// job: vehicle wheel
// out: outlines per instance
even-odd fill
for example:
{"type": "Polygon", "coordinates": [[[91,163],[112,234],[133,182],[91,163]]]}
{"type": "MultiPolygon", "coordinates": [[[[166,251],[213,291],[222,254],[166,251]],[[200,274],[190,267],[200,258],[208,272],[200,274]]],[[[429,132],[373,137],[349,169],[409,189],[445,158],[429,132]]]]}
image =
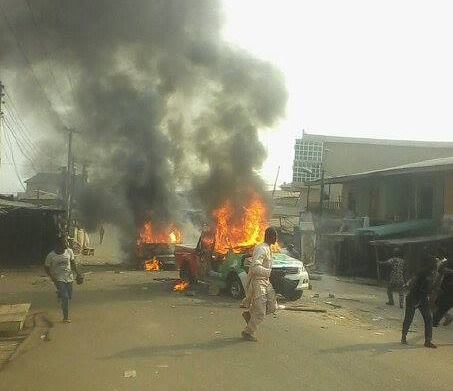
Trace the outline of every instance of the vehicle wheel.
{"type": "Polygon", "coordinates": [[[188,282],[192,284],[193,282],[193,276],[187,263],[183,263],[181,266],[179,271],[180,279],[184,281],[188,282]]]}
{"type": "Polygon", "coordinates": [[[286,292],[284,295],[288,300],[293,301],[297,300],[301,298],[303,294],[303,290],[292,290],[294,291],[286,292]]]}
{"type": "Polygon", "coordinates": [[[242,283],[238,276],[235,274],[231,274],[228,280],[227,287],[228,294],[233,298],[236,299],[242,299],[245,295],[244,289],[242,285],[242,283]]]}

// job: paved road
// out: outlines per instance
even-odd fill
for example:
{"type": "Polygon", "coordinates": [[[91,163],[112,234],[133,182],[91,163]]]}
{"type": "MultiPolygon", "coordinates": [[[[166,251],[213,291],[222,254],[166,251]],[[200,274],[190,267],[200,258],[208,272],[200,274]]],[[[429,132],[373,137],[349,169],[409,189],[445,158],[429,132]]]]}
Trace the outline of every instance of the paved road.
{"type": "Polygon", "coordinates": [[[23,346],[21,354],[0,373],[1,389],[15,391],[162,390],[210,390],[326,390],[369,390],[452,391],[453,385],[453,339],[446,331],[441,336],[439,349],[433,351],[423,348],[420,334],[411,333],[410,347],[404,347],[394,342],[399,340],[399,330],[386,329],[382,334],[357,324],[337,321],[330,316],[282,311],[277,318],[268,317],[260,330],[258,343],[244,342],[238,337],[243,323],[237,303],[225,298],[199,295],[192,297],[169,292],[169,283],[152,281],[153,277],[163,275],[138,272],[114,273],[110,271],[92,273],[84,286],[76,291],[72,309],[73,324],[60,324],[55,295],[48,283],[29,274],[7,275],[0,284],[0,293],[10,301],[32,300],[34,311],[45,311],[55,323],[50,331],[51,341],[43,342],[35,332],[23,346]],[[124,378],[125,370],[136,370],[136,378],[124,378]]]}

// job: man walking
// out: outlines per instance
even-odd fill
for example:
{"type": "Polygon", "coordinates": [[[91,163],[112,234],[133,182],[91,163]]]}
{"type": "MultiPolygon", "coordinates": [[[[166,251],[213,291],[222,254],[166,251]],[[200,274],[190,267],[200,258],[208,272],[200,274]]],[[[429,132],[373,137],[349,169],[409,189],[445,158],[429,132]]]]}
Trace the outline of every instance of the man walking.
{"type": "Polygon", "coordinates": [[[244,302],[247,309],[242,315],[248,324],[242,333],[242,337],[249,341],[257,341],[255,333],[259,324],[263,321],[266,314],[274,313],[277,307],[275,292],[270,282],[269,278],[271,274],[272,264],[272,256],[270,246],[276,243],[277,239],[277,233],[274,228],[270,227],[265,230],[264,242],[255,246],[247,277],[246,298],[244,302]]]}
{"type": "Polygon", "coordinates": [[[102,244],[103,242],[104,237],[105,233],[105,230],[103,224],[101,224],[99,228],[99,244],[102,244]]]}
{"type": "Polygon", "coordinates": [[[399,295],[399,304],[400,308],[403,308],[404,302],[404,290],[405,278],[404,274],[405,266],[405,262],[402,256],[402,251],[398,248],[393,249],[393,257],[392,257],[386,261],[380,262],[380,264],[385,265],[391,266],[390,276],[387,291],[388,296],[388,300],[387,305],[394,305],[394,301],[393,292],[397,291],[399,295]]]}
{"type": "Polygon", "coordinates": [[[50,252],[46,258],[44,267],[46,272],[52,280],[56,287],[61,304],[63,315],[63,322],[70,323],[71,321],[69,317],[69,301],[72,297],[72,286],[74,279],[74,272],[77,276],[77,282],[81,283],[83,276],[78,272],[73,251],[68,246],[67,240],[64,236],[60,236],[57,240],[56,248],[50,252]]]}
{"type": "Polygon", "coordinates": [[[432,253],[429,249],[424,249],[424,254],[422,258],[422,264],[421,269],[407,284],[409,287],[409,291],[406,297],[406,308],[402,331],[401,344],[407,344],[407,340],[406,338],[417,307],[423,316],[425,332],[425,341],[424,346],[428,348],[436,348],[437,346],[432,343],[432,336],[433,322],[429,300],[429,296],[432,292],[433,277],[433,273],[436,267],[436,262],[432,253]]]}

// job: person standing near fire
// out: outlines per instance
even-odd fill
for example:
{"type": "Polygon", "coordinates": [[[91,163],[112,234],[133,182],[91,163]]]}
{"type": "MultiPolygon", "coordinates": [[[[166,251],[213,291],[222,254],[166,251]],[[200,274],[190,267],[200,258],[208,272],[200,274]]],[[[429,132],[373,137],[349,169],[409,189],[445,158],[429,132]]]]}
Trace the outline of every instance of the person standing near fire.
{"type": "Polygon", "coordinates": [[[399,295],[399,304],[400,308],[403,308],[404,302],[404,294],[405,274],[405,262],[402,256],[402,251],[398,248],[393,249],[393,256],[389,259],[387,261],[379,262],[382,265],[387,265],[391,267],[390,276],[387,291],[388,296],[388,300],[387,305],[394,305],[393,291],[397,291],[399,295]]]}
{"type": "Polygon", "coordinates": [[[265,230],[264,242],[255,246],[249,268],[247,279],[246,294],[246,298],[243,303],[247,308],[242,314],[247,324],[246,328],[242,332],[242,337],[249,341],[257,341],[255,333],[259,324],[263,321],[266,314],[274,313],[277,307],[276,296],[275,292],[269,280],[272,268],[272,260],[271,245],[275,244],[277,240],[277,232],[274,227],[270,227],[265,230]]]}
{"type": "Polygon", "coordinates": [[[63,314],[63,322],[70,323],[71,321],[69,317],[69,302],[72,298],[72,294],[74,277],[74,273],[77,275],[76,280],[79,285],[83,282],[83,277],[79,272],[76,265],[73,251],[69,248],[67,240],[65,236],[61,236],[57,238],[57,242],[54,250],[49,253],[46,258],[44,267],[47,274],[51,279],[57,289],[57,293],[60,300],[63,314]]]}

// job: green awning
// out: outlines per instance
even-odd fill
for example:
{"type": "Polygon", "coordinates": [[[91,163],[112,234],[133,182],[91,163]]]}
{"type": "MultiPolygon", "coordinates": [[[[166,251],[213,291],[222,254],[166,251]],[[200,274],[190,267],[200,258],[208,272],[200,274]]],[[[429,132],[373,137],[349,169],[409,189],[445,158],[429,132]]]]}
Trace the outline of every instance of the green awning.
{"type": "Polygon", "coordinates": [[[399,223],[388,224],[376,226],[372,226],[367,228],[360,228],[355,231],[357,235],[362,236],[372,236],[381,238],[390,237],[398,237],[412,235],[417,235],[430,233],[434,233],[437,227],[435,221],[431,219],[418,219],[414,220],[411,220],[399,223]]]}

